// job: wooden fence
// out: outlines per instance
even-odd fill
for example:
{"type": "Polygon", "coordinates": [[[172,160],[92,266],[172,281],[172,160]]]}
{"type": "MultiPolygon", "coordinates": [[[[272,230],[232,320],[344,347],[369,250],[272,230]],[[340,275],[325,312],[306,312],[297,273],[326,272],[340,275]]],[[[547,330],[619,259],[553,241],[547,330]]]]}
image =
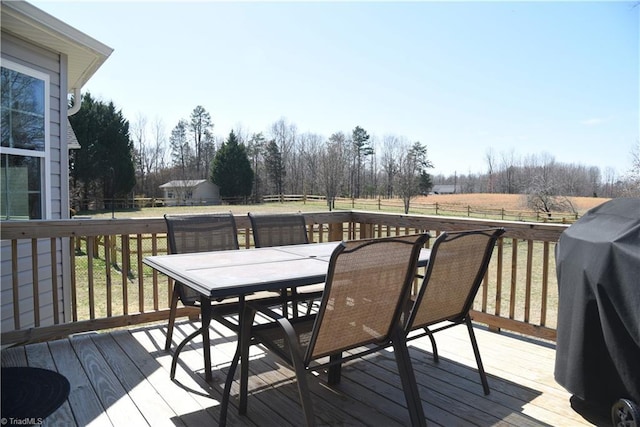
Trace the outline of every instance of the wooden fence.
{"type": "MultiPolygon", "coordinates": [[[[163,218],[140,219],[98,219],[43,221],[4,221],[0,230],[2,240],[9,243],[12,260],[11,283],[2,283],[3,292],[12,291],[14,330],[3,330],[1,338],[4,344],[47,340],[74,333],[119,327],[167,319],[171,281],[142,263],[144,256],[166,253],[166,227],[163,218]],[[39,297],[41,292],[60,289],[57,254],[59,246],[67,244],[73,249],[68,267],[61,269],[70,273],[62,283],[70,288],[70,303],[61,308],[59,295],[54,296],[54,319],[52,325],[39,325],[42,308],[39,297]],[[35,248],[44,241],[50,242],[52,259],[44,260],[33,249],[31,259],[31,295],[24,294],[23,278],[17,270],[18,246],[30,245],[35,248]],[[42,271],[41,265],[51,266],[53,283],[48,290],[39,288],[38,272],[42,271]],[[36,327],[23,328],[20,321],[25,299],[30,299],[29,310],[33,312],[36,327]]],[[[465,230],[497,226],[505,227],[506,231],[495,250],[491,266],[474,306],[473,318],[496,330],[506,329],[545,339],[555,340],[557,292],[553,246],[566,226],[562,225],[421,215],[406,215],[354,210],[304,213],[310,240],[316,242],[384,236],[426,231],[434,238],[443,230],[465,230]]],[[[236,219],[241,247],[246,248],[253,246],[248,216],[238,215],[236,219]]],[[[184,307],[179,309],[182,316],[198,315],[192,308],[184,307]]]]}

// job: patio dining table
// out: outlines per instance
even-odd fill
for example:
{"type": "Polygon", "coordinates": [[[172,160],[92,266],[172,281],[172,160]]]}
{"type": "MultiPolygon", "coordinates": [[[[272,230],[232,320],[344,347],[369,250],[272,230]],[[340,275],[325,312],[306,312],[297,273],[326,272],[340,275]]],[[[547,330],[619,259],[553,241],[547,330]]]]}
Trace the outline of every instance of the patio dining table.
{"type": "MultiPolygon", "coordinates": [[[[276,291],[324,282],[328,269],[330,256],[340,242],[324,242],[307,244],[248,249],[149,256],[142,261],[149,266],[199,293],[201,297],[201,328],[183,340],[174,352],[171,371],[174,372],[179,352],[185,344],[198,334],[202,334],[205,363],[205,377],[208,382],[212,379],[209,337],[208,331],[212,315],[211,301],[238,297],[242,308],[245,295],[262,291],[276,291]]],[[[422,248],[417,266],[422,267],[427,265],[430,252],[428,248],[422,248]]]]}

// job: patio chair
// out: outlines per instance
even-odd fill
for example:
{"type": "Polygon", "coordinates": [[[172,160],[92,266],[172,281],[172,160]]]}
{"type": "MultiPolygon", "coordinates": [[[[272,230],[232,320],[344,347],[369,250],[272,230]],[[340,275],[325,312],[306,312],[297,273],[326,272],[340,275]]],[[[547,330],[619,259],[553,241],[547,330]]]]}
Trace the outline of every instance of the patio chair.
{"type": "MultiPolygon", "coordinates": [[[[275,214],[255,214],[250,212],[248,215],[251,222],[255,248],[290,245],[305,244],[309,243],[305,219],[302,214],[293,214],[289,213],[275,214]]],[[[314,284],[291,289],[287,297],[292,303],[293,313],[294,317],[298,315],[298,302],[303,301],[308,304],[307,314],[311,310],[313,301],[321,297],[324,289],[324,284],[314,284]]],[[[282,307],[286,317],[287,314],[287,307],[286,305],[282,307]]],[[[285,289],[283,293],[288,293],[285,289]]]]}
{"type": "Polygon", "coordinates": [[[467,326],[485,396],[490,392],[485,372],[482,363],[469,312],[473,306],[473,302],[487,270],[496,241],[504,232],[504,228],[493,228],[491,229],[442,233],[434,242],[424,280],[410,307],[405,327],[407,334],[421,328],[424,333],[408,336],[408,341],[428,335],[431,341],[434,361],[438,362],[438,351],[433,334],[440,331],[463,323],[467,326]],[[435,325],[435,329],[429,329],[435,325]]]}
{"type": "MultiPolygon", "coordinates": [[[[230,213],[218,213],[194,215],[164,215],[167,227],[168,254],[172,254],[228,250],[238,250],[237,231],[234,216],[230,213]]],[[[165,350],[170,351],[178,301],[185,306],[200,306],[202,298],[201,294],[175,281],[170,304],[170,313],[165,346],[165,350]]],[[[237,325],[227,320],[225,316],[233,313],[237,314],[239,309],[238,298],[208,301],[212,307],[211,316],[232,329],[237,329],[237,325]]],[[[176,350],[174,361],[171,372],[171,379],[175,374],[175,363],[178,354],[186,343],[201,332],[203,336],[203,344],[205,355],[205,371],[210,378],[210,369],[208,325],[203,324],[201,330],[195,331],[189,339],[185,339],[176,350]]],[[[280,300],[280,294],[273,292],[260,292],[246,297],[250,299],[270,298],[280,300]]]]}
{"type": "Polygon", "coordinates": [[[338,376],[340,364],[390,346],[394,347],[394,353],[412,424],[418,426],[426,424],[400,318],[408,299],[420,249],[429,236],[422,234],[344,242],[339,245],[330,258],[326,283],[319,311],[313,314],[289,319],[279,315],[263,305],[247,301],[241,323],[240,344],[229,369],[221,406],[220,424],[224,426],[231,387],[239,359],[241,364],[239,409],[241,414],[246,413],[248,388],[248,357],[250,344],[262,344],[290,365],[295,372],[306,425],[314,425],[315,419],[305,372],[329,367],[329,379],[331,384],[332,369],[337,367],[338,376]],[[256,311],[271,320],[253,325],[256,311]]]}

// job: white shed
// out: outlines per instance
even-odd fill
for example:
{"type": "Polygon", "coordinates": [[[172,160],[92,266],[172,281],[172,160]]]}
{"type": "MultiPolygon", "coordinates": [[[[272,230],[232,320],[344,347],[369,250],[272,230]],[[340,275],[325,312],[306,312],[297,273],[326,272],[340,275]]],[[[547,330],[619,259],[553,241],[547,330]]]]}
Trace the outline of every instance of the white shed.
{"type": "Polygon", "coordinates": [[[174,180],[159,186],[163,190],[165,206],[210,205],[216,205],[221,204],[220,194],[218,186],[207,180],[174,180]]]}

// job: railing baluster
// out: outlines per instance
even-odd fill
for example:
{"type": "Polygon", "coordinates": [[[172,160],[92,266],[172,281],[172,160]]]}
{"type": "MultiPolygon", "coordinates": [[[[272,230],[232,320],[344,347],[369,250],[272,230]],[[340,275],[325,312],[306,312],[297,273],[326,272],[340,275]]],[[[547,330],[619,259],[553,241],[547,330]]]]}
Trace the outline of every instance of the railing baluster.
{"type": "Polygon", "coordinates": [[[130,242],[129,236],[130,235],[126,234],[121,235],[122,249],[121,251],[122,255],[122,264],[121,268],[122,280],[122,306],[123,310],[122,312],[125,316],[129,313],[128,304],[128,274],[130,266],[129,258],[130,254],[129,244],[130,242]]]}
{"type": "Polygon", "coordinates": [[[16,330],[21,329],[20,315],[19,300],[20,300],[19,296],[18,257],[18,248],[16,239],[11,239],[11,247],[12,259],[11,263],[12,267],[12,285],[13,307],[14,326],[16,330]]]}
{"type": "MultiPolygon", "coordinates": [[[[104,243],[105,261],[105,267],[106,281],[105,285],[106,289],[106,317],[113,317],[113,305],[112,307],[113,299],[112,292],[113,288],[112,273],[113,266],[112,262],[111,253],[112,239],[110,235],[104,235],[103,238],[104,243]]],[[[115,238],[113,241],[115,242],[115,238]]]]}
{"type": "Polygon", "coordinates": [[[542,280],[541,301],[540,326],[546,326],[547,322],[547,306],[548,290],[549,268],[550,246],[549,242],[545,241],[543,244],[543,267],[542,280]]]}
{"type": "Polygon", "coordinates": [[[94,279],[94,248],[95,236],[88,236],[86,241],[87,243],[87,251],[88,273],[88,287],[89,309],[89,317],[91,320],[95,319],[95,299],[94,288],[95,284],[94,279]]]}
{"type": "Polygon", "coordinates": [[[496,290],[495,303],[494,314],[499,317],[501,312],[501,308],[502,277],[503,268],[504,260],[503,262],[504,254],[504,242],[502,237],[498,241],[497,253],[498,255],[497,276],[496,281],[496,290]]]}
{"type": "Polygon", "coordinates": [[[51,266],[52,282],[52,304],[54,324],[60,324],[59,317],[58,278],[57,259],[57,239],[53,236],[50,240],[51,266]]]}
{"type": "Polygon", "coordinates": [[[534,244],[533,240],[528,240],[527,245],[527,263],[526,268],[525,291],[524,320],[525,322],[529,323],[530,318],[531,298],[533,259],[533,254],[534,244]]]}
{"type": "Polygon", "coordinates": [[[139,234],[137,236],[137,250],[136,259],[137,263],[138,285],[139,313],[144,313],[144,308],[145,302],[144,298],[145,292],[144,293],[143,272],[143,265],[142,261],[143,255],[143,244],[142,246],[143,235],[139,234]]]}
{"type": "Polygon", "coordinates": [[[38,250],[38,239],[31,239],[31,250],[32,270],[33,308],[34,313],[33,315],[35,328],[36,327],[40,326],[40,313],[39,290],[39,273],[38,250]]]}
{"type": "Polygon", "coordinates": [[[73,252],[71,255],[71,301],[72,319],[74,322],[78,322],[77,297],[77,287],[76,258],[76,252],[79,253],[81,252],[81,237],[71,236],[70,239],[70,246],[73,252]]]}
{"type": "MultiPolygon", "coordinates": [[[[157,270],[153,269],[152,274],[153,303],[154,311],[159,311],[159,305],[158,278],[158,274],[157,270]]],[[[152,236],[152,255],[154,256],[158,254],[158,250],[157,239],[158,237],[157,233],[152,233],[151,238],[152,236]]]]}
{"type": "Polygon", "coordinates": [[[518,239],[512,239],[512,251],[511,274],[510,290],[509,313],[509,318],[514,320],[515,316],[515,308],[517,285],[517,273],[518,251],[518,239]]]}

